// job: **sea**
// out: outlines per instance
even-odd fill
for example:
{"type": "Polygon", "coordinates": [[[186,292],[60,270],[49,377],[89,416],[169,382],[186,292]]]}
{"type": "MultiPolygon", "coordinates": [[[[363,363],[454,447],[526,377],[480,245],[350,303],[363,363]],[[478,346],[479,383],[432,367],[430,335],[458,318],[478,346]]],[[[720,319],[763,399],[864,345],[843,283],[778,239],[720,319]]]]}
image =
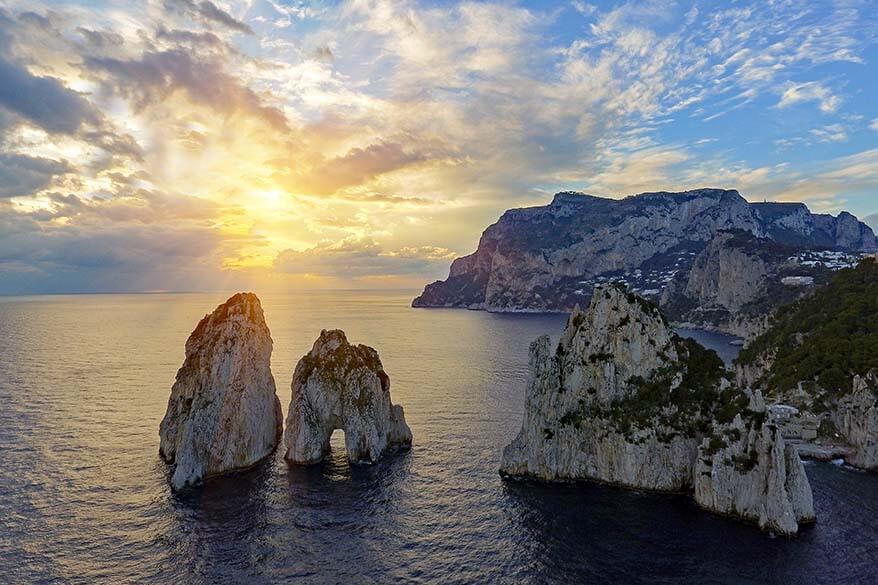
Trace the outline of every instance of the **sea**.
{"type": "MultiPolygon", "coordinates": [[[[312,468],[289,466],[281,450],[250,471],[216,479],[177,495],[168,488],[169,468],[158,456],[158,428],[188,335],[201,317],[215,309],[229,294],[155,294],[0,297],[0,577],[3,583],[158,583],[479,584],[483,583],[692,584],[878,584],[878,476],[833,463],[806,463],[819,521],[792,539],[771,537],[748,524],[702,511],[686,496],[631,491],[588,482],[546,484],[503,480],[497,472],[502,448],[518,433],[523,415],[528,345],[542,333],[558,338],[565,321],[564,315],[510,315],[450,309],[412,309],[409,304],[416,291],[313,291],[260,295],[274,342],[272,367],[284,411],[289,403],[292,371],[323,328],[343,328],[351,341],[375,346],[390,377],[393,402],[402,404],[414,436],[413,448],[372,466],[349,466],[340,430],[333,436],[331,457],[312,468]]],[[[732,360],[737,348],[723,335],[682,330],[732,360]]]]}

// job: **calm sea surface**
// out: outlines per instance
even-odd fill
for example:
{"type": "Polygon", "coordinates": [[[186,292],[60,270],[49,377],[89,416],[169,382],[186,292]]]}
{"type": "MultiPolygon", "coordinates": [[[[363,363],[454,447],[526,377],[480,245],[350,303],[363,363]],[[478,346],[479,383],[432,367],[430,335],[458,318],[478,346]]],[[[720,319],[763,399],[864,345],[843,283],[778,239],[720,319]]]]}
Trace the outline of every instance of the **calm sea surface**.
{"type": "MultiPolygon", "coordinates": [[[[3,583],[497,583],[648,583],[747,584],[878,583],[878,476],[828,464],[807,464],[820,522],[793,540],[769,538],[751,526],[700,511],[688,498],[632,492],[589,483],[549,485],[503,482],[497,473],[501,448],[517,433],[522,418],[528,344],[540,334],[559,335],[565,319],[560,316],[496,315],[458,310],[415,310],[407,306],[413,293],[335,292],[262,296],[275,345],[272,366],[284,410],[290,400],[290,378],[296,361],[309,349],[321,328],[343,328],[351,340],[376,347],[390,376],[393,400],[403,405],[415,438],[412,450],[371,467],[348,467],[339,433],[335,433],[333,458],[314,468],[291,468],[284,463],[281,451],[254,471],[213,481],[181,497],[169,493],[167,468],[158,457],[157,431],[187,336],[199,319],[228,296],[211,294],[0,298],[0,577],[3,583]]],[[[735,353],[725,337],[713,335],[701,339],[730,357],[735,353]]]]}

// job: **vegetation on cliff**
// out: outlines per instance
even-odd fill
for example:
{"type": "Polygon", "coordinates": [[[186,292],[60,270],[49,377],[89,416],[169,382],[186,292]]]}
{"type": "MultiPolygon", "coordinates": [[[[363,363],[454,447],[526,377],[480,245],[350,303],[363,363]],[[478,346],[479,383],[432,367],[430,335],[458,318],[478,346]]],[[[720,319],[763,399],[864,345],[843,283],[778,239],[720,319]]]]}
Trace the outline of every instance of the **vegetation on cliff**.
{"type": "Polygon", "coordinates": [[[760,382],[770,393],[781,392],[795,388],[801,381],[812,382],[827,390],[843,393],[850,391],[853,376],[866,374],[878,366],[878,261],[867,257],[857,268],[840,271],[830,283],[813,294],[778,310],[775,324],[764,334],[753,340],[740,354],[737,363],[743,366],[751,366],[768,356],[770,365],[760,382]]]}

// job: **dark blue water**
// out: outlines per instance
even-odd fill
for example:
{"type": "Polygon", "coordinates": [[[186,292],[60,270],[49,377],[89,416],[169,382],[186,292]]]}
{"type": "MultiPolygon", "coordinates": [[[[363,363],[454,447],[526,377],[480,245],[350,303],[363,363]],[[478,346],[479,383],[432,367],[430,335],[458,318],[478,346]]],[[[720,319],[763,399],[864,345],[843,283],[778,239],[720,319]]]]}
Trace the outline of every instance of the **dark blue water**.
{"type": "MultiPolygon", "coordinates": [[[[288,467],[279,454],[250,472],[217,480],[181,497],[169,493],[166,466],[159,460],[157,430],[188,332],[226,295],[139,295],[0,298],[0,571],[8,583],[554,583],[778,583],[878,583],[878,476],[828,464],[807,464],[820,522],[793,540],[768,538],[754,527],[700,511],[685,497],[630,492],[589,483],[548,485],[502,481],[496,472],[501,449],[518,431],[523,408],[527,346],[545,331],[557,337],[565,319],[560,316],[512,316],[463,311],[409,309],[409,293],[316,293],[262,296],[275,344],[273,367],[282,403],[287,407],[292,368],[323,327],[343,327],[351,340],[376,346],[390,375],[394,401],[403,404],[415,437],[413,450],[372,467],[348,467],[340,435],[333,437],[334,457],[318,467],[288,467]]],[[[728,339],[706,335],[702,340],[726,351],[728,339]]]]}

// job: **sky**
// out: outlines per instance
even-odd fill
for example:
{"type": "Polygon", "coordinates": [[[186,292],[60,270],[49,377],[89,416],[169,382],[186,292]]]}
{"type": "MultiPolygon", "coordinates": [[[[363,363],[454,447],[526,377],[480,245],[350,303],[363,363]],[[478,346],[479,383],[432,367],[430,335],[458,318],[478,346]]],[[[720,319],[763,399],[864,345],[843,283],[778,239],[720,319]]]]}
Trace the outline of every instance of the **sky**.
{"type": "Polygon", "coordinates": [[[749,200],[801,201],[821,214],[847,210],[878,225],[878,0],[850,1],[435,2],[399,0],[302,1],[292,0],[174,0],[57,2],[0,0],[0,294],[315,288],[414,288],[446,275],[451,258],[474,251],[481,232],[507,208],[547,204],[556,191],[575,190],[615,198],[646,191],[712,187],[736,189],[749,200]]]}

